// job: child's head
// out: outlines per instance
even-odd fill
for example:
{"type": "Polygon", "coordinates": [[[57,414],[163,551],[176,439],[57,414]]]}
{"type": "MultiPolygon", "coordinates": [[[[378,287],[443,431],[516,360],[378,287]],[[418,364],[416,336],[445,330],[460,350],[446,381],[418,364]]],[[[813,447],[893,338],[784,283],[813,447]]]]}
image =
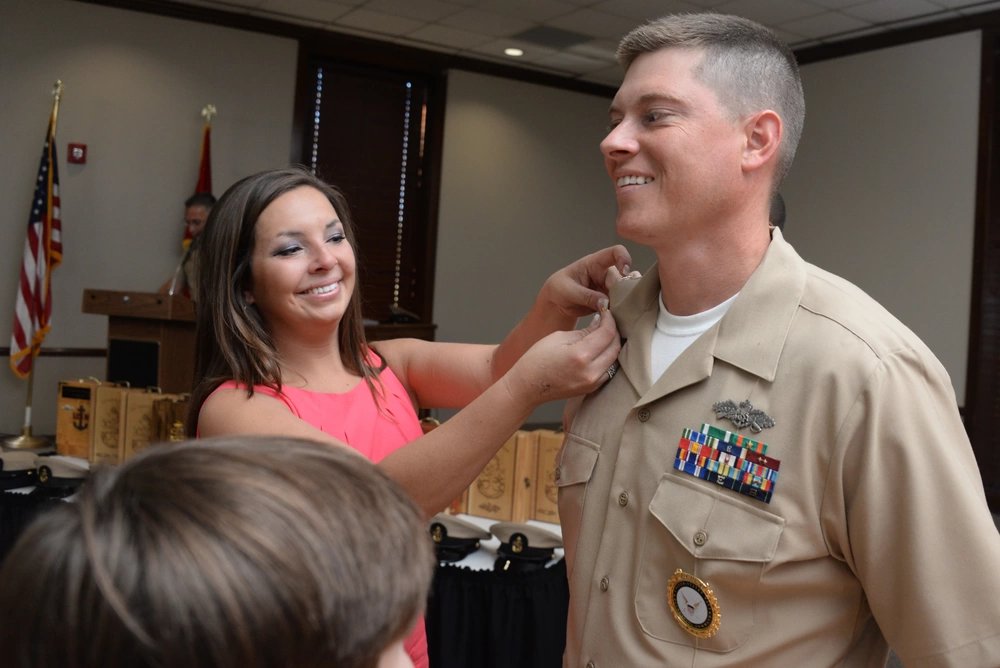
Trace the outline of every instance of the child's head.
{"type": "Polygon", "coordinates": [[[349,450],[297,439],[241,436],[152,447],[117,469],[98,470],[73,502],[41,516],[20,538],[0,570],[0,643],[8,666],[40,668],[73,666],[114,667],[244,668],[375,667],[381,655],[404,637],[423,610],[433,568],[432,548],[417,509],[397,486],[369,462],[349,450]]]}

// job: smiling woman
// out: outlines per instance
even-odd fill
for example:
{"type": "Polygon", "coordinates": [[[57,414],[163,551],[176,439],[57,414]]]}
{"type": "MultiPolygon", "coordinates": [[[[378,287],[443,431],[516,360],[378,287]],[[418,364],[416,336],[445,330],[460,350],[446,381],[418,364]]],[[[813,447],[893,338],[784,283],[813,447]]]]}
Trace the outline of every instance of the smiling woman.
{"type": "Polygon", "coordinates": [[[271,323],[272,336],[281,337],[274,328],[298,326],[302,321],[314,318],[340,320],[347,308],[356,281],[356,264],[354,252],[333,204],[317,189],[303,186],[292,190],[276,198],[261,214],[257,223],[256,238],[251,259],[254,278],[246,295],[247,304],[256,307],[265,321],[271,323]]]}
{"type": "MultiPolygon", "coordinates": [[[[627,272],[630,259],[624,247],[615,246],[589,255],[555,273],[544,283],[532,308],[499,345],[478,345],[399,339],[367,344],[363,327],[354,224],[343,194],[302,169],[292,168],[254,174],[232,185],[213,209],[204,237],[198,315],[198,384],[191,402],[188,431],[202,435],[265,434],[305,437],[352,449],[378,464],[409,493],[429,518],[465,490],[482,468],[539,404],[589,392],[606,382],[621,345],[613,319],[607,311],[607,283],[627,272]],[[419,407],[463,408],[458,414],[425,436],[415,413],[419,407]],[[588,328],[574,330],[577,317],[600,312],[588,328]]],[[[425,636],[421,622],[406,644],[416,666],[427,666],[425,636]]]]}

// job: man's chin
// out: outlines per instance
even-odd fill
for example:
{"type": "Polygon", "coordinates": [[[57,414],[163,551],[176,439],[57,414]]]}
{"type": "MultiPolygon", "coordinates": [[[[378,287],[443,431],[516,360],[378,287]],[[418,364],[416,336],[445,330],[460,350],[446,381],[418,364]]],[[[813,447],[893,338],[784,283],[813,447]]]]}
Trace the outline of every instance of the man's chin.
{"type": "Polygon", "coordinates": [[[645,243],[649,235],[648,225],[643,223],[641,220],[634,216],[622,215],[620,212],[616,219],[616,232],[619,237],[625,240],[641,244],[645,243]]]}

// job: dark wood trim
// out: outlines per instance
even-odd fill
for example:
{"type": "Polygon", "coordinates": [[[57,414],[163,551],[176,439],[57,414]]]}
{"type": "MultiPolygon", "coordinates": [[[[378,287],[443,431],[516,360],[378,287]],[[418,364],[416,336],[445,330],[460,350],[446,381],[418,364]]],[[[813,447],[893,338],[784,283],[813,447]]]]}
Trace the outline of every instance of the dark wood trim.
{"type": "Polygon", "coordinates": [[[428,268],[424,280],[426,288],[423,294],[424,301],[422,312],[429,322],[435,322],[433,311],[436,270],[436,250],[438,246],[438,222],[445,122],[447,93],[447,76],[443,72],[429,89],[428,107],[437,109],[438,113],[428,114],[428,119],[425,137],[425,153],[432,157],[431,164],[422,176],[425,186],[421,193],[428,199],[423,204],[426,211],[427,221],[425,254],[423,265],[428,268]]]}
{"type": "Polygon", "coordinates": [[[882,33],[847,39],[833,43],[795,49],[796,58],[800,65],[852,55],[856,54],[963,32],[996,28],[1000,27],[1000,10],[949,19],[945,19],[906,28],[901,28],[882,33]]]}
{"type": "MultiPolygon", "coordinates": [[[[91,358],[100,358],[107,357],[107,348],[64,348],[60,347],[52,348],[48,348],[42,347],[39,352],[39,356],[46,357],[68,357],[91,358]]],[[[0,356],[6,357],[10,356],[10,347],[0,347],[0,356]]]]}
{"type": "MultiPolygon", "coordinates": [[[[552,87],[611,98],[615,94],[616,87],[573,79],[545,72],[412,47],[265,18],[204,7],[175,3],[168,0],[75,0],[80,2],[137,11],[295,39],[300,42],[300,50],[315,56],[336,59],[345,63],[359,63],[367,66],[384,67],[398,71],[410,71],[428,74],[442,74],[449,69],[460,69],[552,87]]],[[[301,161],[299,157],[293,155],[295,163],[301,161]]],[[[301,135],[297,144],[301,145],[301,135]]]]}
{"type": "Polygon", "coordinates": [[[966,397],[966,424],[983,480],[988,501],[993,512],[1000,512],[1000,435],[995,426],[1000,418],[1000,287],[1000,134],[997,130],[1000,119],[1000,88],[996,79],[1000,71],[1000,27],[983,30],[982,44],[980,107],[972,288],[966,397]]]}

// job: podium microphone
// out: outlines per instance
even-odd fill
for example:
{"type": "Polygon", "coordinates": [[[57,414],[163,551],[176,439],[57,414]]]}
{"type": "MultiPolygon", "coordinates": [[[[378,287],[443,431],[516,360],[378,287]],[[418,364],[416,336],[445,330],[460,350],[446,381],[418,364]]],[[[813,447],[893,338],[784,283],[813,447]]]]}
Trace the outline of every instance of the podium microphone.
{"type": "Polygon", "coordinates": [[[170,296],[174,296],[179,278],[183,270],[185,264],[188,260],[197,242],[197,237],[191,241],[191,242],[186,249],[173,274],[167,293],[170,296]]]}

